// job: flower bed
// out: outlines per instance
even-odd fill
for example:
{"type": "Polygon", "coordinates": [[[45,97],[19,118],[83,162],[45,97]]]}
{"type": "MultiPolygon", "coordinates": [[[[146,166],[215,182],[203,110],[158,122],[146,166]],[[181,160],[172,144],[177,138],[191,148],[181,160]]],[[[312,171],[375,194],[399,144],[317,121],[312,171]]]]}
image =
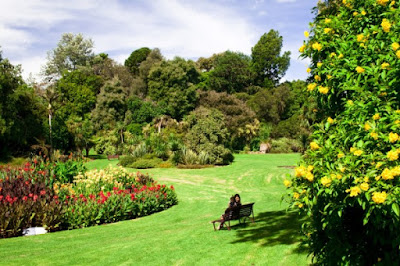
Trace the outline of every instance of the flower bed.
{"type": "Polygon", "coordinates": [[[160,185],[147,175],[140,173],[130,173],[122,168],[109,168],[102,170],[95,170],[75,176],[72,183],[62,183],[47,170],[29,163],[22,168],[16,169],[0,167],[0,238],[16,236],[21,235],[24,228],[35,226],[42,226],[51,231],[57,230],[78,228],[130,219],[151,214],[165,209],[177,203],[176,195],[173,186],[160,185]]]}

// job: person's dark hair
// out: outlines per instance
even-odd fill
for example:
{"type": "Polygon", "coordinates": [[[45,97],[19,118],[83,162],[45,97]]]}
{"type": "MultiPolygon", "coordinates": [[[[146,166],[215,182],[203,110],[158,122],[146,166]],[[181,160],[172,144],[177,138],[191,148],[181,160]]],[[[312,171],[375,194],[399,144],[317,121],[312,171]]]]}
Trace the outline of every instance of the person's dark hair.
{"type": "Polygon", "coordinates": [[[233,196],[236,202],[236,197],[239,197],[239,202],[241,202],[241,199],[239,194],[236,194],[233,196]]]}

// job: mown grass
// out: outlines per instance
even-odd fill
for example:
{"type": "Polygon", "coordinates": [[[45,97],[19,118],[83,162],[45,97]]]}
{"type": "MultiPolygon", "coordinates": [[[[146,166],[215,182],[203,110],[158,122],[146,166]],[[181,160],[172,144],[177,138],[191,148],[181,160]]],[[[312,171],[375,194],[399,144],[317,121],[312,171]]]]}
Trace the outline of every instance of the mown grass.
{"type": "MultiPolygon", "coordinates": [[[[94,227],[35,236],[0,240],[0,265],[67,265],[88,264],[97,265],[102,264],[123,265],[305,265],[309,262],[306,251],[300,247],[300,226],[303,219],[296,213],[286,212],[287,204],[279,202],[285,190],[282,181],[286,174],[294,170],[278,166],[295,165],[300,156],[296,154],[286,154],[274,155],[236,155],[234,164],[228,166],[193,170],[183,169],[150,169],[146,171],[154,176],[160,183],[173,184],[178,194],[179,204],[165,211],[138,219],[94,227]],[[234,221],[232,230],[214,231],[210,221],[218,218],[224,210],[230,196],[235,193],[240,193],[243,203],[255,202],[254,207],[256,222],[240,226],[234,221]]],[[[89,169],[106,167],[110,163],[115,165],[118,160],[103,160],[90,161],[87,165],[89,169]]]]}

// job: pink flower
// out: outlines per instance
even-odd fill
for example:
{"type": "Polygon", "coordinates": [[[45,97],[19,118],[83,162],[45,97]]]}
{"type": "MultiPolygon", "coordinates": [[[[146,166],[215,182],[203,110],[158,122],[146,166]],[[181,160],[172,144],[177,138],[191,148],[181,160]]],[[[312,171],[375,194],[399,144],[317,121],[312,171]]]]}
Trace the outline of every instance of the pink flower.
{"type": "Polygon", "coordinates": [[[40,190],[40,195],[45,195],[46,193],[45,189],[44,191],[43,189],[41,192],[40,190]]]}
{"type": "Polygon", "coordinates": [[[25,195],[22,199],[24,200],[22,201],[27,201],[28,197],[26,196],[25,195]]]}
{"type": "Polygon", "coordinates": [[[38,195],[34,195],[33,197],[33,201],[36,201],[38,197],[38,195]]]}

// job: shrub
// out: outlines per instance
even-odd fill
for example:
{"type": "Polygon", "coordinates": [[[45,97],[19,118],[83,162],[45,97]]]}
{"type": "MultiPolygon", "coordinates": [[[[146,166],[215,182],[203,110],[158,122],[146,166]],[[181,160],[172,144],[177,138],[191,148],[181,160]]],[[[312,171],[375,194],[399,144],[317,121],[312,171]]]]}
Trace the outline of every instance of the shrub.
{"type": "Polygon", "coordinates": [[[271,148],[270,152],[273,153],[286,153],[297,152],[301,151],[302,147],[302,144],[297,140],[286,138],[281,138],[279,139],[272,139],[271,142],[271,148]]]}
{"type": "Polygon", "coordinates": [[[290,197],[293,207],[299,208],[310,216],[310,221],[304,225],[310,252],[319,265],[399,265],[400,261],[400,212],[399,208],[400,200],[399,127],[400,115],[399,86],[400,52],[398,43],[400,15],[399,3],[379,0],[358,1],[348,0],[346,1],[331,1],[321,6],[311,30],[311,37],[300,50],[313,61],[310,68],[313,79],[307,88],[318,104],[318,114],[325,119],[316,126],[310,147],[296,171],[292,181],[286,180],[285,184],[291,187],[290,197]]]}
{"type": "Polygon", "coordinates": [[[48,173],[42,172],[38,173],[33,171],[28,162],[23,169],[0,168],[0,238],[16,236],[22,235],[22,229],[34,226],[44,227],[51,231],[56,230],[60,225],[63,212],[62,206],[59,202],[57,195],[54,195],[53,191],[46,186],[41,175],[47,175],[48,173]]]}
{"type": "Polygon", "coordinates": [[[169,161],[167,161],[162,163],[161,163],[157,166],[160,168],[171,168],[175,166],[169,161]]]}
{"type": "Polygon", "coordinates": [[[156,158],[154,159],[138,159],[137,161],[130,165],[130,167],[138,169],[142,169],[153,168],[157,167],[163,161],[160,159],[156,158]]]}
{"type": "Polygon", "coordinates": [[[119,158],[119,164],[124,167],[127,167],[136,161],[136,158],[130,155],[126,155],[119,158]]]}

